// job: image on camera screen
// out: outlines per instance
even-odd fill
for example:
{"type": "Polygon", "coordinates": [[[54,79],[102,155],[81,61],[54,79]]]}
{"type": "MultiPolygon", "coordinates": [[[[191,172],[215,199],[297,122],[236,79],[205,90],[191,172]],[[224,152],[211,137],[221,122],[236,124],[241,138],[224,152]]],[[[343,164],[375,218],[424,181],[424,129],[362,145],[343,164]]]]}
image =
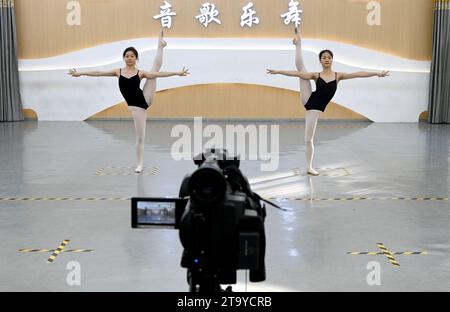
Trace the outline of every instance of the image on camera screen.
{"type": "Polygon", "coordinates": [[[159,202],[141,201],[137,201],[137,218],[138,224],[143,225],[171,225],[175,223],[175,210],[176,202],[159,202]]]}

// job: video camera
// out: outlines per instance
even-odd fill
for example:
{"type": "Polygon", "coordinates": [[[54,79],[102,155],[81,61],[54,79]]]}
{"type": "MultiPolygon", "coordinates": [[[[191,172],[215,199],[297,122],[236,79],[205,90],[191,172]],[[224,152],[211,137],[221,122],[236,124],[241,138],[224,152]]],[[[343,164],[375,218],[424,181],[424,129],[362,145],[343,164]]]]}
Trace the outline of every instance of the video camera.
{"type": "Polygon", "coordinates": [[[257,194],[252,192],[247,179],[239,169],[240,161],[237,157],[229,158],[226,151],[211,149],[196,157],[194,163],[199,167],[190,175],[185,176],[182,182],[178,198],[132,198],[132,228],[143,228],[163,226],[169,226],[179,230],[179,237],[184,249],[181,261],[181,266],[187,269],[187,279],[191,292],[221,292],[220,284],[236,284],[237,270],[250,270],[250,282],[262,282],[266,279],[265,266],[265,238],[264,223],[266,215],[264,200],[257,194]]]}

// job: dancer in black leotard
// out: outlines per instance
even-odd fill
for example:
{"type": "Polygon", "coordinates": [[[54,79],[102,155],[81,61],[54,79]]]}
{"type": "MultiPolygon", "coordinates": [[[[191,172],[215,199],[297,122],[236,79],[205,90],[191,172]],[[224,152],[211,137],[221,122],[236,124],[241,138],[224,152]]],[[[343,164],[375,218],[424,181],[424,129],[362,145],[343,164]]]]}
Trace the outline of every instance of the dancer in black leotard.
{"type": "Polygon", "coordinates": [[[319,77],[316,81],[316,91],[312,93],[305,107],[307,111],[312,110],[317,110],[323,112],[325,111],[327,105],[331,101],[335,94],[337,90],[337,73],[335,73],[335,78],[333,81],[327,82],[320,77],[320,73],[318,73],[319,77]]]}
{"type": "Polygon", "coordinates": [[[141,80],[139,75],[139,71],[138,69],[137,74],[129,78],[124,77],[122,74],[122,69],[120,69],[119,82],[119,87],[122,95],[129,106],[139,107],[146,110],[150,107],[145,99],[144,94],[140,87],[141,80]]]}
{"type": "Polygon", "coordinates": [[[305,67],[303,61],[301,43],[301,38],[297,27],[295,30],[296,35],[293,42],[296,47],[296,63],[297,71],[284,71],[268,69],[267,73],[272,75],[279,74],[292,77],[298,77],[300,82],[300,88],[301,98],[306,110],[305,119],[305,148],[307,171],[308,174],[316,176],[320,174],[313,168],[312,164],[314,153],[314,146],[313,141],[318,120],[320,113],[324,112],[328,104],[332,99],[337,89],[338,83],[343,80],[359,78],[375,77],[373,76],[384,77],[389,76],[389,71],[375,72],[339,73],[332,71],[332,66],[334,55],[330,50],[321,51],[318,57],[324,70],[320,73],[316,73],[308,72],[305,67]],[[310,80],[316,80],[316,91],[312,92],[310,80]]]}
{"type": "Polygon", "coordinates": [[[184,68],[179,72],[159,72],[162,66],[163,50],[167,44],[163,39],[163,32],[161,31],[159,39],[157,53],[151,71],[142,71],[137,69],[136,65],[138,58],[138,53],[134,47],[127,48],[122,55],[127,66],[123,69],[116,69],[103,72],[99,71],[89,72],[78,72],[74,69],[69,70],[69,75],[76,77],[84,76],[99,77],[118,77],[120,90],[133,116],[136,132],[136,152],[138,164],[134,172],[139,173],[143,171],[143,157],[145,134],[147,113],[146,110],[151,106],[156,89],[156,82],[157,78],[176,76],[185,76],[189,74],[188,70],[184,68]],[[143,78],[147,79],[142,91],[140,88],[140,84],[143,78]]]}

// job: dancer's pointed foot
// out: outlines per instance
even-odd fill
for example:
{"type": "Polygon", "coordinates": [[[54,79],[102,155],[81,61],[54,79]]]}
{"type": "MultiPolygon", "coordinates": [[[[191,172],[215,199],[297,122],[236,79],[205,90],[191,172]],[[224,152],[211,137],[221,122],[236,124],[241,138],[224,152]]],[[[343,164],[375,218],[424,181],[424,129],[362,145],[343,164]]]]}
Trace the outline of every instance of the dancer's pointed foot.
{"type": "Polygon", "coordinates": [[[142,165],[138,165],[135,170],[135,173],[142,173],[143,171],[143,166],[142,165]]]}
{"type": "Polygon", "coordinates": [[[159,36],[158,43],[158,47],[166,48],[165,47],[167,46],[167,42],[164,39],[164,34],[163,30],[161,30],[159,36]]]}
{"type": "Polygon", "coordinates": [[[318,172],[312,168],[309,168],[307,171],[307,173],[308,175],[317,176],[319,175],[319,172],[318,172]]]}

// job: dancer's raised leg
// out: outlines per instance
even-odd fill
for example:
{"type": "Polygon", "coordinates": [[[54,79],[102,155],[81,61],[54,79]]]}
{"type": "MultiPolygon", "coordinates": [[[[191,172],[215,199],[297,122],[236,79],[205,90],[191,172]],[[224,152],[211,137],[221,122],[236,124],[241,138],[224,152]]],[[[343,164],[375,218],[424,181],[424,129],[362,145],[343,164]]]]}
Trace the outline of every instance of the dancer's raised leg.
{"type": "Polygon", "coordinates": [[[143,166],[144,166],[143,162],[144,146],[146,130],[146,126],[147,112],[146,110],[139,107],[130,106],[129,108],[132,113],[136,132],[136,146],[137,166],[135,170],[136,173],[139,173],[143,171],[143,166]]]}
{"type": "MultiPolygon", "coordinates": [[[[163,37],[163,31],[161,31],[159,36],[158,43],[158,48],[156,54],[151,71],[154,72],[159,72],[162,66],[163,62],[163,51],[167,44],[164,40],[163,37]]],[[[147,79],[143,89],[144,96],[146,101],[149,106],[152,104],[154,95],[156,91],[157,83],[157,79],[155,78],[153,79],[147,79]]]]}
{"type": "MultiPolygon", "coordinates": [[[[300,32],[296,27],[295,33],[296,31],[295,36],[293,42],[296,47],[296,52],[295,61],[297,69],[300,72],[308,72],[304,64],[303,57],[302,44],[300,32]]],[[[312,88],[310,80],[306,80],[299,78],[300,86],[300,92],[303,105],[306,105],[312,93],[312,88]]]]}
{"type": "Polygon", "coordinates": [[[318,120],[321,112],[316,110],[306,111],[305,122],[305,149],[307,169],[307,173],[316,176],[320,174],[315,170],[314,170],[312,165],[314,154],[314,138],[318,120]]]}

